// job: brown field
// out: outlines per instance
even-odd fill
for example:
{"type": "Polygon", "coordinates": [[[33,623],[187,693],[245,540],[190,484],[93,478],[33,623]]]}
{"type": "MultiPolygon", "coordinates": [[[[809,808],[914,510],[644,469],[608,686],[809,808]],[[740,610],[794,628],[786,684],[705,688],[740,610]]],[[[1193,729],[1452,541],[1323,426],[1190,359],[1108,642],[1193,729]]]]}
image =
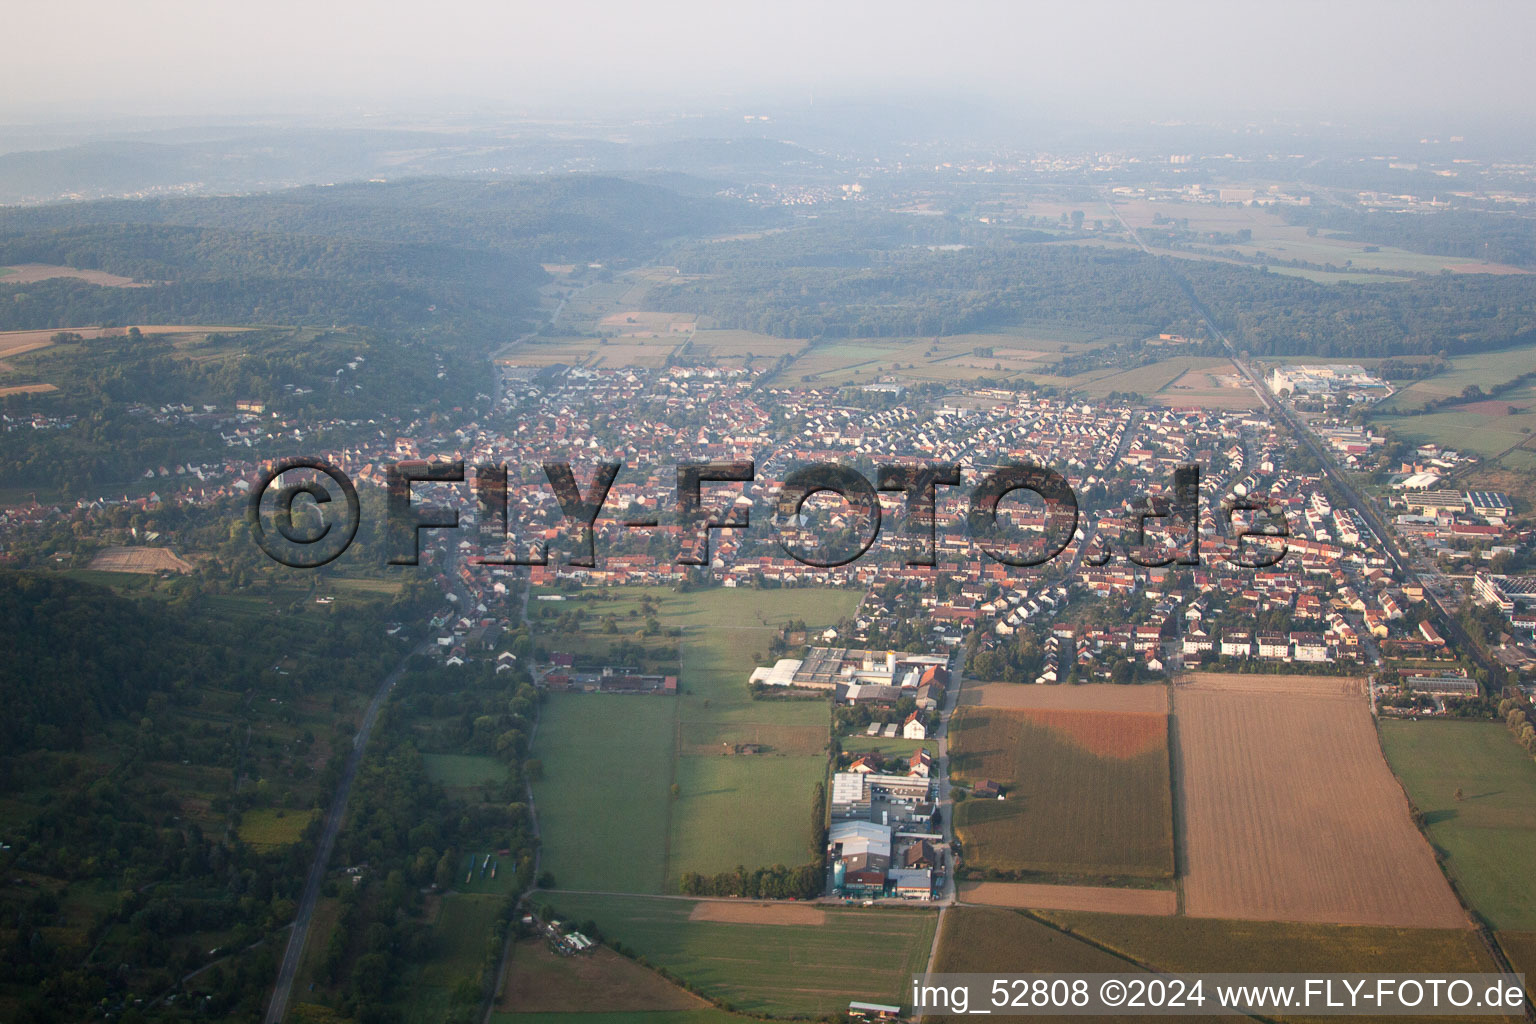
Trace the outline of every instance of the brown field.
{"type": "Polygon", "coordinates": [[[1190,370],[1171,381],[1149,399],[1160,406],[1213,408],[1239,410],[1257,408],[1261,403],[1257,394],[1249,387],[1241,385],[1233,386],[1234,375],[1221,373],[1219,366],[1206,369],[1190,370]]]}
{"type": "Polygon", "coordinates": [[[57,390],[56,385],[44,383],[43,384],[21,385],[6,387],[0,387],[0,397],[17,394],[45,393],[57,390]]]}
{"type": "Polygon", "coordinates": [[[1520,932],[1500,931],[1495,934],[1496,941],[1509,960],[1515,972],[1524,974],[1526,978],[1526,988],[1528,995],[1536,996],[1536,932],[1520,932]]]}
{"type": "Polygon", "coordinates": [[[1168,690],[1162,685],[1121,685],[1102,683],[1075,685],[1041,685],[995,682],[978,684],[967,684],[961,692],[959,703],[965,706],[980,706],[1007,709],[1071,710],[1082,711],[1141,711],[1167,713],[1168,707],[1168,690]]]}
{"type": "Polygon", "coordinates": [[[100,571],[143,574],[151,574],[165,571],[185,574],[192,572],[195,567],[175,554],[171,549],[162,547],[110,547],[103,550],[94,557],[87,568],[100,571]]]}
{"type": "MultiPolygon", "coordinates": [[[[966,706],[950,722],[951,774],[966,784],[989,778],[1002,786],[1003,800],[969,799],[956,805],[953,819],[967,865],[994,880],[1109,884],[1119,878],[1172,878],[1174,871],[1174,831],[1166,716],[1162,712],[1047,709],[1006,709],[966,706]]],[[[1076,689],[1027,686],[1023,689],[1076,689]]]]}
{"type": "Polygon", "coordinates": [[[1176,691],[1188,689],[1229,693],[1290,694],[1302,696],[1367,697],[1366,680],[1360,677],[1290,674],[1195,672],[1182,677],[1175,687],[1176,691]]]}
{"type": "Polygon", "coordinates": [[[72,278],[107,287],[149,287],[157,282],[142,282],[97,270],[84,270],[63,266],[40,264],[20,264],[5,268],[12,272],[3,276],[4,284],[28,284],[55,278],[72,278]]]}
{"type": "Polygon", "coordinates": [[[1032,709],[1022,712],[1032,721],[1056,731],[1095,756],[1122,759],[1133,758],[1163,746],[1167,738],[1166,715],[1162,712],[1130,712],[1086,713],[1076,710],[1032,709]]]}
{"type": "MultiPolygon", "coordinates": [[[[933,970],[938,973],[983,973],[1014,974],[1024,971],[1044,973],[1074,973],[1081,972],[1139,974],[1146,969],[1123,957],[1013,909],[962,907],[951,910],[944,916],[933,970]]],[[[1183,1016],[1157,1016],[1162,1024],[1205,1023],[1215,1020],[1247,1020],[1241,1017],[1183,1016]]],[[[1031,1021],[1062,1021],[1121,1020],[1125,1017],[1029,1015],[1031,1021]]],[[[954,1024],[969,1019],[969,1015],[928,1012],[922,1018],[935,1024],[954,1024]]],[[[1173,919],[1135,918],[1146,923],[1162,925],[1173,919]]],[[[986,1009],[973,999],[971,1009],[986,1009]]]]}
{"type": "MultiPolygon", "coordinates": [[[[0,358],[18,355],[50,346],[54,336],[62,331],[79,334],[82,338],[89,339],[104,337],[126,337],[128,327],[73,327],[37,330],[0,332],[0,358]]],[[[191,325],[138,325],[142,334],[180,334],[247,331],[254,329],[249,327],[199,326],[191,325]]]]}
{"type": "Polygon", "coordinates": [[[669,341],[664,343],[648,344],[609,344],[591,349],[592,357],[587,366],[591,368],[603,367],[614,368],[630,367],[658,369],[666,365],[667,358],[675,351],[675,345],[669,341]]]}
{"type": "Polygon", "coordinates": [[[1097,886],[1055,885],[1027,883],[975,882],[959,884],[959,897],[963,903],[1023,909],[1041,909],[1160,916],[1174,915],[1177,910],[1177,896],[1173,890],[1134,889],[1097,886]]]}
{"type": "Polygon", "coordinates": [[[551,952],[541,940],[526,940],[515,944],[511,951],[510,971],[496,1008],[502,1012],[531,1013],[684,1010],[708,1008],[709,1003],[606,947],[598,947],[588,954],[566,957],[551,952]]]}
{"type": "Polygon", "coordinates": [[[1442,876],[1429,845],[1413,825],[1406,798],[1382,756],[1360,681],[1338,677],[1201,674],[1175,688],[1173,716],[1185,853],[1185,910],[1193,917],[1435,928],[1467,927],[1467,917],[1442,876]]]}
{"type": "Polygon", "coordinates": [[[651,337],[684,336],[692,334],[696,327],[696,314],[630,310],[603,316],[598,325],[606,331],[616,332],[620,337],[629,336],[651,337]]]}
{"type": "Polygon", "coordinates": [[[689,920],[739,924],[768,925],[823,925],[826,921],[826,912],[816,907],[800,904],[760,903],[702,901],[695,905],[689,916],[689,920]]]}

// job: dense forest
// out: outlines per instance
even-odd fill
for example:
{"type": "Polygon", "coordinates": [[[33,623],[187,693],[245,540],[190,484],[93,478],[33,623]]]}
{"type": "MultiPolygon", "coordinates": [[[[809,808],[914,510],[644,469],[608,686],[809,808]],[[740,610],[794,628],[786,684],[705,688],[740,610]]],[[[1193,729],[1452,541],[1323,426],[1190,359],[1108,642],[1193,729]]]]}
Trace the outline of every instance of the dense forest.
{"type": "Polygon", "coordinates": [[[508,252],[526,261],[600,260],[641,256],[666,239],[701,236],[782,222],[783,214],[739,201],[683,195],[658,186],[605,177],[574,175],[507,182],[428,178],[391,183],[361,183],[307,187],[266,194],[236,197],[117,200],[0,210],[0,242],[41,233],[117,225],[179,226],[253,235],[316,236],[376,242],[508,252]]]}
{"type": "Polygon", "coordinates": [[[1304,278],[1211,261],[1182,260],[1172,265],[1141,253],[1085,246],[1023,242],[943,248],[936,243],[879,248],[892,229],[880,223],[867,245],[845,249],[847,227],[833,233],[811,228],[802,251],[788,232],[760,239],[682,248],[675,257],[683,275],[705,275],[655,289],[650,299],[660,306],[711,315],[723,324],[784,337],[839,338],[940,335],[984,331],[1026,322],[1086,323],[1118,331],[1198,333],[1194,312],[1182,290],[1182,276],[1237,345],[1256,354],[1374,357],[1479,351],[1526,343],[1536,337],[1536,275],[1442,275],[1395,283],[1318,283],[1304,278]]]}
{"type": "Polygon", "coordinates": [[[152,692],[175,697],[197,679],[217,673],[234,685],[249,684],[256,673],[223,645],[206,645],[185,637],[187,626],[174,611],[157,607],[149,609],[106,590],[47,575],[0,573],[0,615],[8,626],[0,635],[0,660],[8,667],[0,676],[0,700],[7,712],[0,720],[0,748],[12,754],[36,748],[81,749],[87,734],[98,730],[103,722],[141,711],[152,692]]]}
{"type": "Polygon", "coordinates": [[[1458,210],[1417,213],[1361,210],[1321,204],[1283,208],[1282,214],[1288,223],[1316,228],[1355,241],[1393,246],[1426,253],[1536,268],[1536,218],[1473,210],[1458,210]]]}

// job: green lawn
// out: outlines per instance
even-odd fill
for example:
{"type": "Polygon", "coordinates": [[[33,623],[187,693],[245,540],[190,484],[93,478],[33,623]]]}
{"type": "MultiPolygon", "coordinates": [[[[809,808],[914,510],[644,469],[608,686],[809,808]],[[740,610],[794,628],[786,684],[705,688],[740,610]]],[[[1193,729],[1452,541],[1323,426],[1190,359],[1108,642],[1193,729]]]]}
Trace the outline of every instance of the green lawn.
{"type": "Polygon", "coordinates": [[[1447,870],[1471,905],[1498,930],[1536,930],[1536,879],[1531,870],[1536,861],[1536,767],[1500,722],[1382,720],[1380,727],[1385,755],[1427,823],[1429,838],[1445,859],[1447,870]],[[1456,789],[1462,789],[1463,800],[1455,800],[1456,789]]]}
{"type": "Polygon", "coordinates": [[[937,916],[930,910],[827,909],[825,922],[819,925],[744,924],[689,920],[696,903],[684,900],[557,893],[540,897],[568,919],[595,920],[607,939],[618,941],[712,997],[722,999],[743,1012],[816,1015],[842,1013],[850,1000],[902,1003],[912,975],[926,964],[937,916]]]}

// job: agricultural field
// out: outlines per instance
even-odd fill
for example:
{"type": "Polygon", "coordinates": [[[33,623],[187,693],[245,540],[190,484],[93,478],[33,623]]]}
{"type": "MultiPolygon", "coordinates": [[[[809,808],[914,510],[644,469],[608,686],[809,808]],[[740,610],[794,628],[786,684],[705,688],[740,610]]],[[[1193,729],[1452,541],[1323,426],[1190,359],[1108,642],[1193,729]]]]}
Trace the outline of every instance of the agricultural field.
{"type": "Polygon", "coordinates": [[[1526,976],[1526,989],[1528,997],[1536,993],[1536,932],[1509,932],[1501,931],[1495,933],[1496,940],[1515,971],[1526,976]]]}
{"type": "Polygon", "coordinates": [[[819,387],[867,383],[891,377],[913,382],[957,382],[984,377],[996,380],[1020,378],[1070,386],[1077,378],[1056,378],[1040,372],[1070,354],[1079,354],[1131,338],[1061,325],[1025,325],[993,333],[900,339],[874,338],[822,343],[805,349],[775,380],[781,385],[819,387]]]}
{"type": "Polygon", "coordinates": [[[1519,403],[1520,395],[1510,395],[1498,400],[1485,401],[1436,413],[1377,418],[1372,421],[1374,425],[1389,427],[1402,438],[1416,444],[1435,443],[1447,448],[1488,458],[1529,445],[1533,438],[1527,431],[1536,429],[1536,415],[1528,412],[1508,413],[1509,405],[1519,403]]]}
{"type": "MultiPolygon", "coordinates": [[[[1337,271],[1314,271],[1323,280],[1337,280],[1345,276],[1382,281],[1393,279],[1386,275],[1350,273],[1369,270],[1403,274],[1436,274],[1445,269],[1467,272],[1520,272],[1518,268],[1483,263],[1473,259],[1423,254],[1390,246],[1343,239],[1322,231],[1310,236],[1305,226],[1287,224],[1278,214],[1262,208],[1232,204],[1219,205],[1133,199],[1115,202],[1117,211],[1137,231],[1158,230],[1157,217],[1186,222],[1190,231],[1232,234],[1245,229],[1253,233],[1250,242],[1194,244],[1194,252],[1184,249],[1173,251],[1175,255],[1219,258],[1232,251],[1249,260],[1298,260],[1324,267],[1331,264],[1337,271]]],[[[1283,272],[1294,268],[1271,266],[1274,271],[1283,272]]]]}
{"type": "Polygon", "coordinates": [[[1220,365],[1189,369],[1147,397],[1154,405],[1175,407],[1196,407],[1210,409],[1249,410],[1257,408],[1263,403],[1256,392],[1239,378],[1228,363],[1225,373],[1220,365]]]}
{"type": "Polygon", "coordinates": [[[1047,709],[1009,710],[969,707],[960,708],[950,726],[952,777],[970,783],[987,778],[1002,784],[1004,800],[966,800],[955,807],[955,823],[968,866],[981,871],[1097,878],[1171,878],[1174,870],[1173,819],[1166,716],[1158,712],[1047,709]]]}
{"type": "Polygon", "coordinates": [[[489,1024],[743,1024],[750,1019],[710,1007],[706,1009],[596,1012],[568,1012],[548,1013],[526,1012],[492,1012],[488,1019],[489,1024]]]}
{"type": "Polygon", "coordinates": [[[171,549],[163,547],[118,547],[106,547],[96,555],[89,564],[88,568],[95,571],[140,574],[156,574],[161,572],[190,573],[194,567],[188,562],[176,555],[171,549]]]}
{"type": "Polygon", "coordinates": [[[966,683],[959,697],[959,705],[1018,710],[1137,711],[1166,714],[1169,708],[1167,687],[1155,684],[1139,685],[1121,685],[1105,683],[1094,683],[1075,685],[1037,685],[1000,682],[966,683]]]}
{"type": "MultiPolygon", "coordinates": [[[[828,764],[829,716],[825,702],[754,700],[745,682],[774,633],[793,617],[816,627],[852,614],[862,594],[852,590],[772,590],[724,589],[679,593],[666,589],[627,588],[610,602],[584,594],[548,604],[562,613],[576,606],[594,624],[610,613],[622,622],[643,595],[653,599],[664,632],[680,628],[682,637],[665,641],[680,659],[678,697],[553,693],[545,706],[534,753],[544,761],[544,779],[535,786],[546,865],[560,888],[649,893],[673,890],[683,872],[717,873],[738,866],[798,865],[807,861],[814,784],[824,780],[828,764]],[[763,743],[762,754],[728,755],[723,751],[740,743],[763,743]]],[[[560,649],[602,648],[604,637],[584,630],[561,639],[560,649]]],[[[533,619],[537,642],[552,642],[538,632],[541,619],[533,619]]]]}
{"type": "Polygon", "coordinates": [[[1536,881],[1531,874],[1531,865],[1536,862],[1536,767],[1500,722],[1412,721],[1389,719],[1379,722],[1382,748],[1423,819],[1430,840],[1442,856],[1445,868],[1473,909],[1499,931],[1536,931],[1536,881]]]}
{"type": "MultiPolygon", "coordinates": [[[[1113,392],[1132,392],[1147,396],[1159,394],[1176,382],[1193,374],[1199,379],[1209,371],[1228,372],[1233,368],[1231,362],[1221,359],[1187,356],[1176,356],[1147,365],[1121,370],[1112,367],[1095,370],[1066,379],[1065,386],[1079,390],[1091,398],[1102,398],[1113,392]]],[[[1241,398],[1241,389],[1223,389],[1223,393],[1229,391],[1241,398]]],[[[1185,404],[1181,398],[1168,404],[1185,404]]]]}
{"type": "MultiPolygon", "coordinates": [[[[1044,911],[1037,916],[1112,953],[1165,972],[1389,972],[1393,973],[1496,972],[1496,966],[1471,929],[1417,929],[1199,919],[1190,917],[1156,918],[1106,914],[1044,911]]],[[[1414,1020],[1462,1020],[1425,1016],[1414,1020]]],[[[1287,1017],[1283,1020],[1304,1020],[1309,1018],[1287,1017]]]]}
{"type": "Polygon", "coordinates": [[[800,865],[811,859],[809,845],[813,787],[827,778],[827,755],[795,756],[768,754],[745,756],[682,756],[676,760],[676,782],[680,791],[674,802],[668,861],[668,889],[673,889],[684,872],[714,874],[731,870],[738,865],[800,865]],[[751,826],[753,822],[772,822],[778,827],[768,829],[751,826]]]}
{"type": "Polygon", "coordinates": [[[1199,674],[1174,689],[1172,717],[1183,841],[1185,911],[1193,917],[1432,928],[1465,927],[1467,917],[1437,867],[1432,851],[1414,826],[1402,791],[1383,760],[1361,682],[1339,677],[1199,674]]]}
{"type": "MultiPolygon", "coordinates": [[[[1414,929],[1222,920],[1046,910],[1028,913],[966,907],[946,915],[937,970],[1017,972],[1019,962],[1041,971],[1135,971],[1138,967],[1163,972],[1393,972],[1397,973],[1494,972],[1494,962],[1470,929],[1414,929]]],[[[1328,1018],[1282,1017],[1284,1021],[1323,1020],[1328,1018]]],[[[1425,1016],[1424,1021],[1459,1019],[1425,1016]]]]}
{"type": "Polygon", "coordinates": [[[689,362],[700,361],[713,366],[760,368],[768,366],[784,356],[801,352],[809,342],[802,339],[786,339],[744,330],[728,329],[701,329],[694,333],[686,351],[689,362]]]}
{"type": "Polygon", "coordinates": [[[30,284],[45,280],[60,278],[71,278],[104,287],[148,287],[156,282],[144,282],[98,270],[84,270],[66,266],[31,263],[0,268],[0,272],[7,278],[6,284],[15,285],[30,284]]]}
{"type": "Polygon", "coordinates": [[[509,949],[510,960],[503,990],[495,1003],[496,1011],[506,1014],[628,1012],[712,1010],[707,1001],[667,981],[654,972],[603,946],[581,956],[562,956],[552,952],[546,939],[520,940],[509,949]]]}
{"type": "Polygon", "coordinates": [[[320,814],[316,808],[301,809],[260,808],[243,812],[237,833],[242,842],[258,850],[264,851],[277,849],[301,841],[303,830],[320,814]]]}
{"type": "Polygon", "coordinates": [[[617,941],[710,996],[723,1000],[741,1012],[814,1015],[842,1013],[850,1000],[901,1003],[912,974],[926,964],[937,916],[928,910],[827,909],[820,924],[732,922],[694,918],[694,901],[558,892],[539,896],[565,920],[594,920],[606,938],[617,941]]]}
{"type": "Polygon", "coordinates": [[[402,988],[408,994],[402,1010],[407,1022],[424,1022],[442,1019],[456,985],[466,980],[474,984],[480,979],[485,965],[486,945],[504,900],[488,896],[454,894],[443,899],[431,931],[433,955],[402,988]]]}
{"type": "Polygon", "coordinates": [[[1027,909],[1054,909],[1162,916],[1177,913],[1177,893],[1168,889],[1146,889],[1002,882],[961,883],[959,890],[960,900],[966,904],[1027,909]]]}
{"type": "Polygon", "coordinates": [[[1494,351],[1462,354],[1449,357],[1450,368],[1442,373],[1419,380],[1409,382],[1391,398],[1383,402],[1379,407],[1383,412],[1418,408],[1427,400],[1459,396],[1466,386],[1475,385],[1485,390],[1527,372],[1536,371],[1536,345],[1494,351]]]}
{"type": "Polygon", "coordinates": [[[540,367],[562,364],[592,368],[603,367],[611,368],[629,366],[652,369],[662,367],[682,343],[682,339],[671,337],[647,338],[533,337],[516,346],[505,349],[498,356],[498,360],[509,365],[540,367]]]}
{"type": "MultiPolygon", "coordinates": [[[[938,973],[981,973],[1016,974],[1024,972],[1053,973],[1136,973],[1140,966],[1020,911],[961,906],[945,913],[933,970],[938,973]]],[[[1223,1017],[1162,1015],[1159,1021],[1186,1022],[1239,1019],[1223,1017]]],[[[923,1019],[955,1023],[968,1018],[958,1015],[946,1015],[929,1010],[923,1019]]],[[[1029,1015],[1031,1020],[1083,1021],[1101,1018],[1029,1015]]],[[[1168,923],[1166,918],[1148,918],[1156,928],[1168,923]]]]}
{"type": "Polygon", "coordinates": [[[613,694],[555,694],[550,694],[544,703],[533,753],[543,761],[543,778],[533,785],[543,847],[541,864],[561,887],[659,893],[665,881],[671,776],[673,767],[676,700],[670,698],[613,694]]]}

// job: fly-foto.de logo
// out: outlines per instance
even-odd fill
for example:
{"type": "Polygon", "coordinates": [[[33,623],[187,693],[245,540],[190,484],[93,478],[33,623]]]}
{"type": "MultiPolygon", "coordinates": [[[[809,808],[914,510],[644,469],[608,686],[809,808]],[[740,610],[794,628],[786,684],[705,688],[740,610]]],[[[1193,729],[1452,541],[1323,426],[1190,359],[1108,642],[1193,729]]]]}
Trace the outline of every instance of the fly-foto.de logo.
{"type": "MultiPolygon", "coordinates": [[[[881,492],[900,497],[905,565],[937,565],[937,506],[941,489],[961,486],[963,473],[959,464],[909,463],[877,466],[874,483],[857,469],[832,462],[800,465],[785,476],[771,504],[773,536],[785,554],[804,566],[825,569],[848,565],[874,549],[882,527],[881,492]],[[833,495],[847,507],[835,550],[826,550],[805,513],[808,500],[819,494],[833,495]]],[[[315,568],[334,560],[350,546],[361,522],[361,503],[352,480],[332,462],[300,456],[276,462],[261,475],[251,493],[245,513],[255,541],[273,560],[295,568],[315,568]]],[[[484,549],[471,560],[484,565],[549,566],[548,544],[518,545],[509,529],[512,488],[506,464],[478,464],[467,476],[465,462],[406,460],[385,467],[385,525],[388,564],[418,565],[422,531],[459,529],[460,509],[419,503],[413,484],[473,484],[475,518],[484,549]]],[[[1030,462],[1012,462],[979,471],[965,499],[964,532],[988,559],[1016,567],[1039,566],[1061,555],[1078,534],[1079,504],[1069,481],[1055,470],[1030,462]],[[1025,491],[1043,506],[1030,514],[1032,537],[1022,539],[1002,501],[1025,491]]],[[[753,461],[678,462],[671,522],[655,515],[615,520],[627,531],[674,527],[680,539],[675,565],[708,566],[711,531],[753,531],[751,511],[733,500],[707,502],[706,486],[757,483],[753,461]]],[[[1171,498],[1148,495],[1138,505],[1127,558],[1141,566],[1199,565],[1199,467],[1190,463],[1175,469],[1171,498]],[[1160,519],[1179,540],[1157,545],[1147,543],[1148,523],[1160,519]]],[[[569,461],[548,461],[539,467],[556,499],[568,537],[566,566],[594,568],[597,564],[594,530],[624,465],[618,462],[596,463],[584,492],[569,461]]],[[[1220,503],[1232,542],[1225,559],[1246,569],[1272,566],[1285,557],[1283,539],[1289,535],[1284,514],[1262,497],[1229,495],[1220,503]],[[1238,523],[1238,512],[1258,514],[1257,521],[1238,523]]],[[[1102,566],[1111,555],[1103,546],[1083,561],[1102,566]]]]}

